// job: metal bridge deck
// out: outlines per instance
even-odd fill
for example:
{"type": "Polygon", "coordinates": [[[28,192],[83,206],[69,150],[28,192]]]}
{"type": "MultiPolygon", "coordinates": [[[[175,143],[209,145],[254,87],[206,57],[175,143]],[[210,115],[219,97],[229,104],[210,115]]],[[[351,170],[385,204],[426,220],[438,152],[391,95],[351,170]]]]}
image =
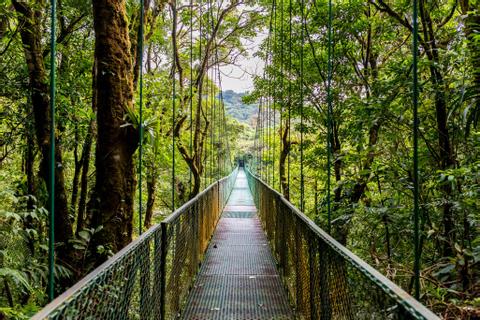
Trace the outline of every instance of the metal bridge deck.
{"type": "Polygon", "coordinates": [[[284,288],[278,275],[274,259],[270,251],[267,240],[257,216],[253,198],[249,189],[244,171],[240,170],[233,190],[211,241],[201,268],[187,302],[182,318],[187,319],[209,320],[213,319],[232,320],[261,319],[292,319],[293,315],[284,288]]]}

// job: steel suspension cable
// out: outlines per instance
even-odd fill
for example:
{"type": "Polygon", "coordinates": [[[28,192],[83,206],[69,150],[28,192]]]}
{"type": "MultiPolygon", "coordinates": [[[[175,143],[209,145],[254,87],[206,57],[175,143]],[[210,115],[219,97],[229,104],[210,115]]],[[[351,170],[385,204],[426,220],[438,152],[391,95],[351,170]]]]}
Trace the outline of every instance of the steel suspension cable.
{"type": "MultiPolygon", "coordinates": [[[[221,117],[220,110],[218,110],[218,119],[216,115],[216,111],[214,108],[214,120],[216,119],[219,126],[215,125],[216,130],[217,132],[217,136],[216,140],[217,142],[217,146],[216,150],[217,154],[216,159],[217,161],[216,180],[220,180],[221,164],[221,159],[220,161],[221,151],[220,149],[221,145],[220,141],[221,137],[220,135],[221,133],[221,129],[223,125],[221,121],[221,117]]],[[[214,101],[217,102],[217,94],[220,98],[222,96],[221,91],[221,79],[219,59],[218,50],[218,45],[217,40],[215,35],[215,42],[214,40],[215,48],[215,58],[214,69],[216,66],[216,72],[214,72],[214,79],[218,80],[218,84],[219,84],[217,89],[219,90],[218,94],[214,91],[214,101]]],[[[213,9],[212,12],[212,27],[214,27],[213,24],[213,9]]],[[[215,89],[217,81],[214,81],[214,88],[215,89]]],[[[220,5],[217,1],[217,5],[220,9],[220,5]]],[[[217,16],[217,23],[218,21],[218,14],[217,16]]],[[[221,104],[220,107],[221,109],[221,104]]]]}
{"type": "MultiPolygon", "coordinates": [[[[173,56],[172,81],[172,116],[171,120],[172,124],[172,166],[171,187],[171,191],[172,211],[175,211],[176,206],[175,205],[175,178],[176,174],[175,169],[175,133],[174,135],[175,127],[176,100],[176,55],[175,48],[176,44],[174,42],[177,37],[172,37],[172,52],[173,56]]],[[[174,7],[172,11],[173,28],[173,32],[177,33],[176,32],[176,0],[173,0],[173,5],[174,7]]]]}
{"type": "MultiPolygon", "coordinates": [[[[281,1],[280,12],[280,67],[280,147],[285,148],[283,145],[283,124],[284,102],[284,0],[279,0],[281,1]]],[[[282,193],[282,184],[281,186],[282,179],[280,171],[280,159],[279,161],[279,189],[282,193]]],[[[282,151],[280,148],[280,158],[282,151]]]]}
{"type": "MultiPolygon", "coordinates": [[[[272,89],[271,91],[272,83],[272,79],[271,72],[268,72],[268,88],[266,112],[266,119],[267,123],[266,125],[267,133],[267,137],[266,144],[267,148],[266,153],[267,151],[266,174],[266,180],[267,184],[270,184],[270,170],[271,138],[271,117],[272,95],[272,89]]],[[[273,31],[273,26],[272,26],[275,7],[275,1],[272,2],[272,7],[270,23],[270,27],[267,44],[267,63],[271,68],[272,64],[272,39],[271,39],[273,31]]]]}
{"type": "MultiPolygon", "coordinates": [[[[260,96],[259,106],[259,142],[260,146],[259,153],[259,175],[263,181],[263,175],[264,167],[263,163],[264,153],[264,115],[263,117],[264,109],[264,95],[260,96]]],[[[263,79],[265,82],[266,75],[266,58],[263,73],[263,79]]]]}
{"type": "MultiPolygon", "coordinates": [[[[220,103],[222,115],[222,122],[224,126],[224,131],[222,136],[225,140],[225,146],[228,146],[229,136],[228,131],[226,125],[226,118],[224,104],[222,81],[221,76],[220,67],[217,68],[218,77],[219,93],[220,103]]],[[[216,50],[216,60],[219,61],[218,56],[218,50],[216,50]]],[[[224,159],[227,153],[227,152],[225,149],[225,154],[224,159]]]]}
{"type": "Polygon", "coordinates": [[[48,286],[47,284],[48,297],[51,302],[54,298],[54,279],[55,257],[54,245],[55,241],[54,235],[55,233],[54,225],[55,211],[55,127],[56,129],[55,118],[56,90],[56,20],[56,0],[51,0],[51,13],[50,17],[51,21],[50,31],[51,29],[50,48],[50,141],[49,184],[49,227],[48,260],[48,286]]]}
{"type": "Polygon", "coordinates": [[[304,133],[303,135],[304,127],[303,129],[304,121],[304,92],[303,88],[304,74],[304,43],[305,41],[304,36],[305,18],[305,14],[304,10],[305,5],[304,0],[301,0],[301,41],[300,64],[300,119],[301,117],[300,127],[301,131],[300,132],[300,209],[303,213],[304,209],[304,154],[303,150],[304,144],[304,133]]]}
{"type": "MultiPolygon", "coordinates": [[[[277,77],[276,72],[274,72],[273,77],[273,94],[272,92],[273,98],[273,106],[272,110],[273,120],[273,126],[271,130],[272,138],[272,162],[273,160],[272,167],[272,188],[275,188],[275,159],[276,141],[275,137],[276,123],[277,94],[277,85],[276,87],[277,77]]],[[[275,0],[274,1],[274,31],[273,38],[272,61],[272,66],[275,67],[275,63],[277,59],[277,51],[278,47],[277,38],[278,31],[277,30],[277,4],[275,0]]],[[[282,1],[284,0],[279,0],[282,1]]]]}
{"type": "Polygon", "coordinates": [[[211,70],[210,73],[209,93],[210,105],[210,153],[210,163],[209,161],[210,167],[209,182],[212,183],[213,179],[213,163],[214,159],[213,154],[213,129],[214,125],[213,121],[214,117],[213,112],[214,114],[214,100],[213,95],[214,97],[213,88],[213,70],[211,70]]]}
{"type": "MultiPolygon", "coordinates": [[[[215,65],[212,69],[212,102],[213,100],[212,109],[212,126],[211,130],[212,134],[212,168],[214,168],[215,159],[219,156],[217,151],[217,157],[215,157],[216,143],[216,91],[215,86],[216,80],[215,65]]],[[[212,179],[215,180],[217,175],[218,167],[214,170],[212,179]]]]}
{"type": "MultiPolygon", "coordinates": [[[[190,101],[189,105],[190,111],[190,130],[189,149],[189,153],[192,157],[193,149],[193,0],[190,0],[190,46],[189,50],[190,60],[190,87],[189,85],[190,93],[190,101]]],[[[189,167],[189,192],[191,195],[192,187],[192,171],[189,167]]]]}
{"type": "Polygon", "coordinates": [[[256,123],[255,132],[254,148],[255,154],[254,162],[253,164],[254,166],[253,171],[257,177],[258,175],[258,170],[259,150],[259,128],[260,116],[259,118],[260,110],[260,104],[259,102],[258,106],[256,123]]]}
{"type": "Polygon", "coordinates": [[[292,94],[292,82],[291,78],[292,66],[292,2],[293,1],[289,0],[289,57],[288,72],[289,76],[288,83],[288,128],[288,139],[289,147],[288,145],[289,151],[287,157],[287,169],[288,173],[287,178],[288,193],[286,195],[287,199],[290,200],[290,184],[291,166],[290,168],[291,162],[290,150],[291,144],[291,116],[292,94]]]}
{"type": "MultiPolygon", "coordinates": [[[[203,1],[201,0],[199,2],[199,61],[200,65],[199,68],[199,72],[203,72],[200,69],[201,67],[203,51],[202,50],[202,45],[203,23],[203,1]]],[[[198,96],[200,107],[203,101],[203,78],[200,83],[200,86],[198,96]]],[[[207,172],[206,164],[206,160],[204,167],[202,164],[202,168],[204,172],[204,186],[206,187],[207,182],[206,177],[206,170],[207,172]]],[[[198,155],[200,158],[199,160],[201,164],[205,159],[201,159],[201,154],[198,155]]],[[[199,172],[200,177],[201,176],[201,172],[199,172]]]]}
{"type": "Polygon", "coordinates": [[[413,98],[412,96],[413,104],[413,161],[414,203],[414,213],[413,211],[414,228],[414,295],[417,300],[420,298],[420,252],[419,221],[419,179],[418,156],[418,139],[419,129],[418,106],[419,93],[418,82],[418,0],[413,0],[413,41],[412,45],[413,65],[413,98]]]}
{"type": "MultiPolygon", "coordinates": [[[[210,113],[210,167],[210,173],[209,177],[210,185],[213,181],[213,174],[214,152],[214,111],[215,107],[214,92],[214,71],[212,66],[210,73],[210,113]]],[[[212,37],[213,37],[214,22],[212,4],[212,0],[208,0],[207,6],[209,13],[209,19],[211,27],[212,37]]]]}
{"type": "Polygon", "coordinates": [[[333,37],[332,33],[333,29],[332,22],[333,24],[332,4],[332,0],[328,0],[328,49],[327,72],[328,72],[327,79],[327,151],[327,217],[328,233],[331,233],[331,177],[332,155],[332,141],[333,137],[332,132],[332,115],[333,111],[332,90],[332,79],[333,67],[332,63],[333,55],[333,37]]]}
{"type": "MultiPolygon", "coordinates": [[[[263,181],[266,179],[265,172],[266,174],[265,161],[266,142],[265,131],[266,126],[265,113],[265,99],[263,95],[262,94],[262,98],[260,102],[261,104],[261,115],[260,113],[261,119],[261,163],[260,161],[261,167],[260,175],[263,181]]],[[[266,78],[266,74],[264,71],[264,81],[266,78]]],[[[265,64],[265,69],[266,67],[266,62],[265,64]]]]}
{"type": "MultiPolygon", "coordinates": [[[[210,141],[210,147],[211,149],[211,144],[210,135],[206,131],[206,136],[205,140],[206,140],[205,161],[205,188],[206,188],[211,180],[211,168],[209,164],[209,158],[210,154],[209,143],[210,141]],[[209,173],[210,170],[210,175],[209,173]]],[[[209,118],[210,90],[210,85],[207,81],[206,85],[206,121],[207,123],[209,118]]],[[[207,69],[206,76],[207,74],[207,79],[208,80],[209,71],[207,69]]]]}
{"type": "Polygon", "coordinates": [[[263,149],[262,130],[262,120],[263,122],[262,115],[263,110],[262,107],[262,97],[259,102],[258,119],[258,148],[257,172],[257,176],[261,176],[263,153],[262,155],[263,149]]]}
{"type": "MultiPolygon", "coordinates": [[[[265,104],[266,102],[265,96],[263,93],[260,98],[260,102],[259,106],[260,110],[260,120],[261,132],[260,130],[261,137],[260,164],[260,177],[265,181],[268,175],[265,169],[264,152],[266,152],[266,139],[265,135],[266,119],[266,108],[265,104]]],[[[267,46],[265,52],[264,63],[263,78],[264,83],[267,77],[267,72],[269,51],[269,47],[271,28],[271,14],[270,16],[270,23],[269,32],[267,40],[267,46]]],[[[269,86],[266,91],[269,93],[269,86]]],[[[268,103],[268,96],[267,98],[267,105],[268,103]]],[[[269,85],[268,81],[267,83],[268,87],[269,85]]]]}
{"type": "Polygon", "coordinates": [[[143,153],[143,139],[144,135],[143,120],[143,62],[144,40],[144,0],[140,0],[140,19],[139,30],[138,53],[139,75],[139,138],[138,169],[139,190],[138,194],[139,216],[138,232],[140,236],[142,233],[142,215],[143,211],[142,198],[142,175],[143,153]]]}

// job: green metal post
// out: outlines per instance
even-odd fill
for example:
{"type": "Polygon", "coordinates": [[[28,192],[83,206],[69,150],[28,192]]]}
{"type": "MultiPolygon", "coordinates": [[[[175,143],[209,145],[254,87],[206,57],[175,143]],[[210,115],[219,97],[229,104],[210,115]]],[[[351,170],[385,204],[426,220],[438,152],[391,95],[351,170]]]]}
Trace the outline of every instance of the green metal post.
{"type": "Polygon", "coordinates": [[[289,149],[287,163],[287,183],[288,189],[287,200],[290,200],[290,188],[291,166],[290,150],[291,146],[291,116],[292,94],[292,83],[291,79],[292,67],[292,0],[289,0],[289,58],[288,71],[289,75],[288,84],[288,129],[289,127],[288,137],[289,149]]]}
{"type": "Polygon", "coordinates": [[[303,146],[304,138],[303,132],[304,116],[303,112],[304,104],[304,92],[303,88],[304,68],[304,43],[305,13],[305,4],[304,0],[301,0],[301,42],[300,65],[300,77],[301,81],[300,86],[300,111],[301,115],[300,136],[300,182],[300,210],[304,213],[304,170],[303,166],[304,158],[303,146]]]}
{"type": "MultiPolygon", "coordinates": [[[[277,94],[277,88],[276,84],[277,78],[276,74],[274,72],[273,84],[274,82],[273,95],[273,102],[272,100],[273,106],[272,110],[273,118],[273,126],[271,130],[272,140],[272,176],[271,187],[275,188],[275,149],[275,145],[276,137],[275,132],[276,128],[276,116],[277,94]]],[[[274,33],[273,37],[272,56],[272,65],[274,65],[277,58],[277,46],[278,48],[277,41],[277,5],[275,0],[274,1],[274,33]]]]}
{"type": "Polygon", "coordinates": [[[332,80],[332,55],[333,51],[332,34],[332,0],[328,0],[328,56],[327,67],[328,71],[327,88],[327,131],[327,209],[328,231],[329,235],[331,232],[331,178],[332,154],[332,148],[331,144],[332,138],[332,92],[331,84],[332,80]]]}
{"type": "Polygon", "coordinates": [[[138,196],[139,206],[139,234],[142,234],[142,175],[143,141],[143,80],[143,52],[144,44],[143,46],[144,38],[144,0],[140,0],[140,15],[139,38],[138,52],[139,56],[139,162],[138,166],[139,184],[139,192],[138,196]]]}
{"type": "Polygon", "coordinates": [[[413,54],[413,162],[414,204],[414,210],[413,214],[414,226],[414,289],[414,297],[418,300],[420,296],[420,285],[419,281],[420,273],[420,259],[419,236],[419,185],[418,152],[418,131],[419,127],[418,110],[418,99],[419,95],[418,84],[418,0],[413,0],[413,44],[412,48],[413,54]]]}
{"type": "MultiPolygon", "coordinates": [[[[176,65],[175,48],[176,44],[172,42],[172,61],[173,65],[172,78],[172,120],[171,118],[172,124],[172,168],[171,185],[172,191],[171,189],[172,212],[175,211],[175,136],[174,132],[175,126],[176,99],[176,65]]],[[[174,10],[174,14],[175,16],[173,20],[175,25],[176,22],[176,14],[174,10]]],[[[176,32],[176,27],[173,25],[172,28],[174,28],[174,32],[176,32]]],[[[174,5],[176,6],[176,1],[174,1],[174,5]]],[[[172,41],[175,41],[175,38],[172,38],[172,41]]]]}
{"type": "MultiPolygon", "coordinates": [[[[190,55],[190,105],[189,103],[190,111],[190,133],[189,148],[190,156],[194,155],[193,154],[193,2],[194,1],[190,0],[190,55]]],[[[189,167],[189,194],[192,190],[192,171],[189,167]]]]}
{"type": "Polygon", "coordinates": [[[56,0],[51,0],[51,31],[50,54],[50,133],[50,158],[49,197],[49,241],[48,264],[48,295],[50,302],[54,297],[54,265],[55,261],[54,242],[55,241],[54,236],[55,199],[55,127],[56,129],[55,120],[55,105],[56,83],[56,79],[55,75],[56,71],[55,59],[56,53],[56,0]]]}
{"type": "MultiPolygon", "coordinates": [[[[142,213],[143,209],[142,200],[142,172],[143,150],[143,138],[144,134],[143,121],[143,64],[144,42],[144,0],[140,0],[140,16],[139,35],[138,48],[139,70],[139,153],[138,155],[139,159],[138,168],[139,190],[138,194],[139,216],[138,232],[140,236],[143,232],[142,227],[142,213]]],[[[150,293],[150,264],[148,263],[148,269],[140,274],[141,289],[140,300],[140,313],[142,319],[149,318],[149,313],[151,309],[148,305],[150,293]]],[[[141,257],[143,263],[150,262],[150,245],[148,242],[144,248],[144,253],[141,257]]]]}
{"type": "MultiPolygon", "coordinates": [[[[284,103],[285,105],[284,96],[284,39],[284,1],[282,0],[280,8],[280,22],[281,20],[280,29],[280,82],[281,80],[280,87],[280,139],[279,150],[281,155],[283,144],[283,123],[284,103]]],[[[282,185],[282,178],[280,175],[280,160],[279,163],[279,191],[283,194],[282,185]]]]}

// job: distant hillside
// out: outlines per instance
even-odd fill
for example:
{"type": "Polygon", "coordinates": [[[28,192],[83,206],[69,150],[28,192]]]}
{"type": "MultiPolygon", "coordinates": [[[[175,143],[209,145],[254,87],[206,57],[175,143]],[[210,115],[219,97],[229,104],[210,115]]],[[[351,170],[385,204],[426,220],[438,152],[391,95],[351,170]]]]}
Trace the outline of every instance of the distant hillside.
{"type": "Polygon", "coordinates": [[[223,91],[223,96],[226,110],[227,114],[231,116],[241,122],[246,123],[253,126],[252,119],[257,115],[258,106],[253,104],[254,105],[248,105],[243,103],[242,98],[247,93],[237,93],[231,90],[223,91]]]}

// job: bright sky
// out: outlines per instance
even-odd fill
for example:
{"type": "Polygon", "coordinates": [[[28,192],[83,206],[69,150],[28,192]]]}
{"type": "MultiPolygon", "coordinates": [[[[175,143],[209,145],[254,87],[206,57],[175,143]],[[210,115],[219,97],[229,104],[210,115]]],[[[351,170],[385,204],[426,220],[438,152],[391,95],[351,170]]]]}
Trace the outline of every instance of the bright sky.
{"type": "Polygon", "coordinates": [[[255,75],[262,75],[264,64],[260,58],[254,56],[255,52],[266,35],[264,34],[260,34],[251,40],[244,40],[243,42],[249,56],[239,58],[236,65],[221,67],[222,77],[222,90],[232,90],[239,93],[253,90],[253,79],[255,75]]]}

